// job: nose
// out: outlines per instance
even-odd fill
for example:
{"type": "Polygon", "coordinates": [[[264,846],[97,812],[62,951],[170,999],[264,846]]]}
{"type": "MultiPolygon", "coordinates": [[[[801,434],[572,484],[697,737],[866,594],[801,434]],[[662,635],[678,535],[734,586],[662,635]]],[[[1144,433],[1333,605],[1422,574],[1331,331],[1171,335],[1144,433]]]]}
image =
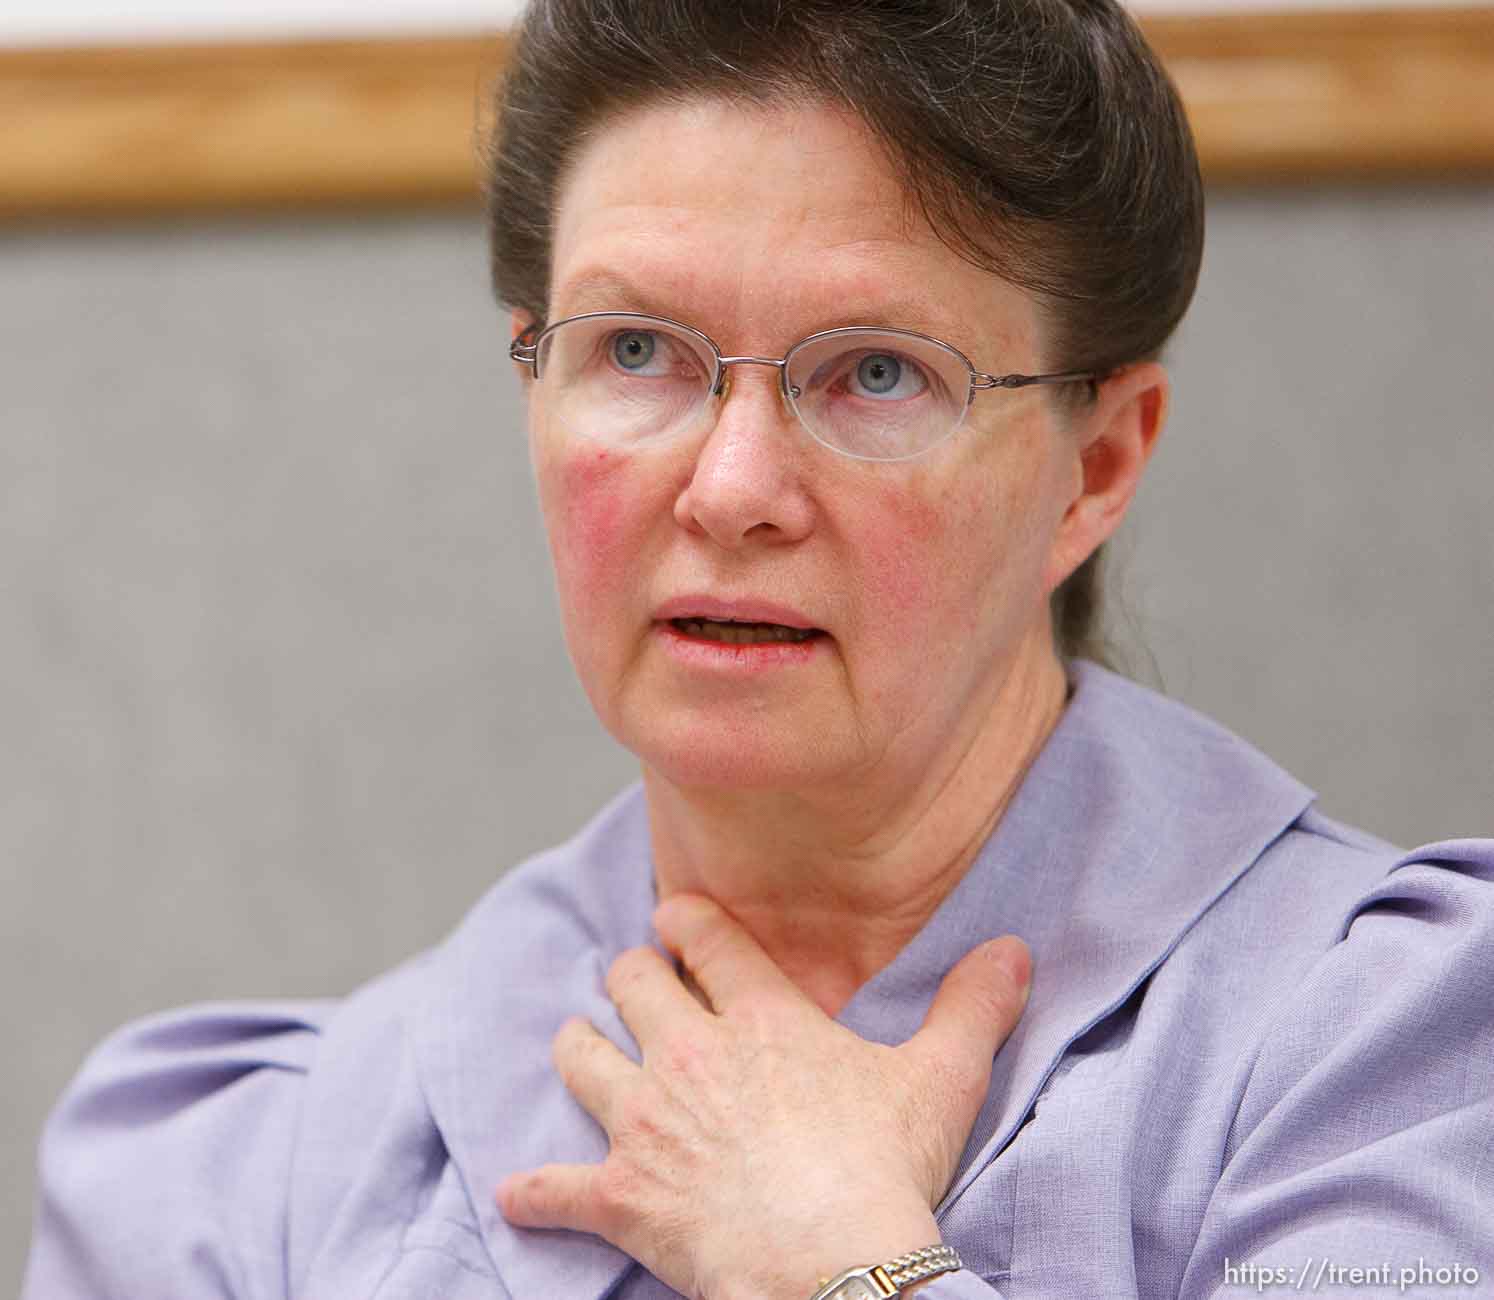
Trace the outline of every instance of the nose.
{"type": "Polygon", "coordinates": [[[726,368],[720,395],[714,399],[714,420],[699,445],[689,479],[675,502],[675,519],[685,529],[704,532],[725,549],[738,550],[755,543],[781,544],[801,540],[813,529],[815,506],[807,482],[810,445],[781,392],[781,364],[766,359],[724,358],[739,369],[726,368]]]}

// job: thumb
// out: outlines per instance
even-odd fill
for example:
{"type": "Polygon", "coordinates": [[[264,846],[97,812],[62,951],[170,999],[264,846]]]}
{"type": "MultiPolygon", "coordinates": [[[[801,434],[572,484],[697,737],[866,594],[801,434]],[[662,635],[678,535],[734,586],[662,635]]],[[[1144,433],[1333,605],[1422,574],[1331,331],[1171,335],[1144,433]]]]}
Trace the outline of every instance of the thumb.
{"type": "Polygon", "coordinates": [[[918,1053],[939,1059],[947,1065],[963,1066],[977,1076],[983,1093],[993,1057],[1014,1028],[1025,1007],[1031,978],[1031,956],[1024,941],[1010,935],[984,943],[971,951],[946,975],[932,1002],[921,1029],[908,1042],[918,1053]]]}

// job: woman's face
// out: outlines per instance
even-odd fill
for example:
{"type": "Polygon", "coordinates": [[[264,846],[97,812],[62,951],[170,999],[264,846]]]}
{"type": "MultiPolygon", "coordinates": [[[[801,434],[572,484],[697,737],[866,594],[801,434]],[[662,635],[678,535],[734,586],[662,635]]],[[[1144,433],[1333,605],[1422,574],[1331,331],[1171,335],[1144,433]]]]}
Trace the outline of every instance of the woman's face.
{"type": "MultiPolygon", "coordinates": [[[[714,419],[697,433],[618,449],[556,427],[540,383],[530,387],[531,448],[571,655],[592,704],[610,732],[659,774],[684,785],[795,788],[854,781],[867,791],[905,786],[1000,722],[1000,690],[1016,670],[1052,653],[1046,598],[1077,561],[1057,540],[1081,481],[1077,441],[1037,389],[979,394],[959,432],[917,460],[879,463],[848,459],[811,439],[782,401],[775,368],[738,365],[714,419]],[[737,645],[708,641],[670,620],[691,615],[812,627],[822,632],[804,644],[737,645]]],[[[605,310],[645,312],[693,324],[729,355],[778,357],[805,335],[837,326],[875,324],[921,331],[957,347],[988,373],[1034,372],[1063,359],[1044,356],[1035,305],[1026,294],[961,261],[908,206],[892,170],[854,117],[821,105],[748,110],[711,101],[637,109],[602,128],[580,153],[559,194],[549,319],[605,310]]]]}

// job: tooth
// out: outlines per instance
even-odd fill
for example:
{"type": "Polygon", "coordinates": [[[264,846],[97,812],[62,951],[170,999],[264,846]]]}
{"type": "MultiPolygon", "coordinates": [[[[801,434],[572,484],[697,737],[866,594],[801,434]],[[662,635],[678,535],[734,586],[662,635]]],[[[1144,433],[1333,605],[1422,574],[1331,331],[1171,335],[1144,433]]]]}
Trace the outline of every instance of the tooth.
{"type": "Polygon", "coordinates": [[[736,645],[780,643],[803,643],[814,635],[812,629],[800,629],[771,624],[758,624],[700,618],[683,618],[675,620],[677,627],[684,633],[721,643],[736,645]]]}

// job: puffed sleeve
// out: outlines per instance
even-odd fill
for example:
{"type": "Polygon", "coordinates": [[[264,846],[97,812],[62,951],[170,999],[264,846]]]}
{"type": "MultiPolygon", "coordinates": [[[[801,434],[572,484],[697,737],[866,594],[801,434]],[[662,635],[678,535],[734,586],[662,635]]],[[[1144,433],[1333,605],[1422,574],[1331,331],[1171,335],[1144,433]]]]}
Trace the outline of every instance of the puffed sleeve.
{"type": "Polygon", "coordinates": [[[216,1004],[155,1016],[120,1029],[96,1048],[60,1100],[44,1130],[40,1151],[40,1189],[35,1230],[21,1300],[228,1300],[286,1300],[285,1222],[289,1171],[297,1130],[303,1081],[315,1051],[320,1023],[331,1003],[216,1004]]]}
{"type": "Polygon", "coordinates": [[[1244,1293],[1239,1288],[1299,1288],[1305,1292],[1356,1287],[1356,1294],[1398,1294],[1403,1284],[1455,1294],[1479,1293],[1494,1280],[1494,840],[1464,840],[1429,845],[1404,858],[1349,911],[1336,942],[1285,1005],[1265,1010],[1257,1049],[1246,1057],[1221,1169],[1180,1289],[1184,1298],[1244,1293]]]}

